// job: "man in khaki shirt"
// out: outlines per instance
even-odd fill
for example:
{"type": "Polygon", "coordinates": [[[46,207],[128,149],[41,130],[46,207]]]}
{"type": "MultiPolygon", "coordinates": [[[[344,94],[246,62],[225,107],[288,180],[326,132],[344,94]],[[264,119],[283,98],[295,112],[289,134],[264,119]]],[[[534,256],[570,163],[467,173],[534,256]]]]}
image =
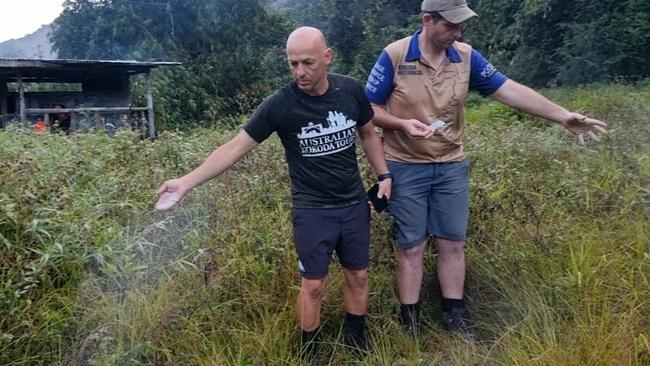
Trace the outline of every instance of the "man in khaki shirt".
{"type": "Polygon", "coordinates": [[[464,157],[462,137],[464,123],[463,108],[469,91],[474,90],[515,108],[560,124],[578,137],[581,142],[586,138],[598,141],[597,135],[606,132],[607,124],[567,110],[527,87],[509,79],[494,68],[488,60],[466,43],[458,42],[461,36],[463,22],[476,15],[467,5],[465,0],[423,0],[421,8],[422,28],[412,35],[390,44],[381,53],[368,79],[366,91],[375,113],[374,123],[383,129],[386,159],[393,178],[392,194],[389,209],[395,221],[399,264],[395,272],[401,305],[400,318],[408,332],[415,336],[419,322],[419,298],[423,273],[423,255],[429,234],[435,238],[438,254],[437,270],[442,294],[442,326],[471,340],[477,339],[469,323],[464,301],[465,260],[464,249],[469,211],[469,163],[464,157]]]}

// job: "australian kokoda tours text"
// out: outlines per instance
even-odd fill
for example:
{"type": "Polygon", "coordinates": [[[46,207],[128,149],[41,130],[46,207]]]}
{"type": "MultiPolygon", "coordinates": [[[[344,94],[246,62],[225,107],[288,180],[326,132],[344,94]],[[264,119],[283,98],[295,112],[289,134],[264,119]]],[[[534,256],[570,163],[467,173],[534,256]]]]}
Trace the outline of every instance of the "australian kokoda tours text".
{"type": "Polygon", "coordinates": [[[329,127],[325,127],[321,124],[315,124],[310,122],[308,126],[302,128],[302,133],[298,135],[302,156],[310,157],[327,155],[347,149],[354,144],[356,137],[356,122],[352,120],[347,119],[342,113],[330,113],[328,120],[329,127]]]}
{"type": "Polygon", "coordinates": [[[316,156],[325,155],[343,150],[349,147],[354,143],[356,136],[356,128],[354,127],[349,128],[349,129],[324,136],[311,138],[301,138],[300,141],[301,152],[303,156],[316,156]]]}

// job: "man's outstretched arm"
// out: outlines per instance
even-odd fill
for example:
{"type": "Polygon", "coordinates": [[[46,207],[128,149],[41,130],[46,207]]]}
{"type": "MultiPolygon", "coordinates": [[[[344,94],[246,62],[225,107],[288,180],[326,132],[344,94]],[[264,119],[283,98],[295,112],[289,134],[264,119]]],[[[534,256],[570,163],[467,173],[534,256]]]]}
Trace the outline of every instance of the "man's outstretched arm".
{"type": "Polygon", "coordinates": [[[159,198],[155,208],[158,210],[167,210],[182,200],[186,193],[197,186],[221,174],[233,165],[258,144],[244,129],[239,134],[226,143],[214,150],[201,165],[182,177],[166,181],[158,190],[159,198]]]}
{"type": "Polygon", "coordinates": [[[607,124],[599,120],[587,117],[579,113],[569,111],[563,107],[553,102],[527,86],[523,85],[511,80],[507,80],[501,87],[490,96],[502,103],[533,115],[540,117],[559,123],[568,130],[580,137],[587,134],[598,142],[598,135],[603,134],[607,132],[607,124]]]}

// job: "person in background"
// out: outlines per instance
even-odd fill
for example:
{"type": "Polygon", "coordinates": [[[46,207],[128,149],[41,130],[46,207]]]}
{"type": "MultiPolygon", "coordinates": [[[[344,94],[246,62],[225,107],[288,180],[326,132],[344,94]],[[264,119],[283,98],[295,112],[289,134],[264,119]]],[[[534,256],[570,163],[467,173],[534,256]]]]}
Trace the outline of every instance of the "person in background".
{"type": "Polygon", "coordinates": [[[387,45],[379,56],[366,84],[366,92],[375,112],[374,123],[383,129],[383,143],[389,169],[394,177],[392,193],[389,211],[394,219],[398,252],[396,279],[400,303],[400,319],[406,330],[413,336],[417,336],[420,316],[420,295],[423,273],[423,257],[428,237],[432,235],[437,245],[437,272],[442,294],[442,323],[445,329],[456,332],[470,340],[476,339],[464,301],[465,261],[464,250],[469,212],[469,178],[470,162],[465,159],[463,148],[464,104],[470,90],[475,90],[504,104],[557,123],[578,136],[579,141],[598,140],[598,135],[606,132],[607,125],[601,121],[568,110],[550,101],[535,91],[508,78],[500,72],[484,57],[469,45],[460,41],[463,23],[476,15],[467,5],[465,0],[424,0],[421,4],[421,28],[412,35],[387,45]]]}
{"type": "Polygon", "coordinates": [[[39,118],[35,123],[34,126],[35,132],[40,134],[47,133],[49,129],[49,127],[48,123],[44,121],[45,120],[39,118]]]}
{"type": "MultiPolygon", "coordinates": [[[[66,112],[59,112],[54,114],[53,120],[52,127],[53,132],[58,131],[62,131],[68,134],[70,133],[71,117],[70,113],[66,112]]],[[[54,104],[51,108],[57,109],[61,109],[66,108],[61,104],[54,104]]]]}

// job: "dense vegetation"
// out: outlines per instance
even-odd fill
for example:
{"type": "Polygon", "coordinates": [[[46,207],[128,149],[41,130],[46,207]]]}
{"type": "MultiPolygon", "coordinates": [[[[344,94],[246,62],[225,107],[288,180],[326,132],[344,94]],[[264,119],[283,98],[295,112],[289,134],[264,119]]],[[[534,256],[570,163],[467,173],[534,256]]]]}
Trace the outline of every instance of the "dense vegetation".
{"type": "MultiPolygon", "coordinates": [[[[152,213],[155,187],[165,179],[185,172],[237,131],[199,130],[187,133],[164,132],[156,141],[144,141],[125,131],[112,138],[102,134],[40,135],[18,130],[0,130],[0,365],[247,365],[300,364],[291,345],[298,333],[293,307],[298,281],[290,220],[288,179],[280,143],[275,138],[262,144],[228,173],[195,191],[179,208],[167,214],[152,213]]],[[[468,251],[468,300],[484,343],[469,344],[442,331],[437,322],[439,314],[433,251],[428,252],[424,306],[427,324],[421,343],[409,340],[397,324],[389,220],[383,215],[374,218],[371,272],[370,332],[374,353],[358,363],[368,365],[640,365],[650,365],[650,83],[646,82],[628,85],[600,85],[545,92],[556,101],[609,122],[613,132],[600,146],[580,147],[562,130],[483,99],[473,99],[467,115],[466,147],[473,161],[471,223],[468,251]]],[[[341,343],[342,310],[340,272],[333,266],[324,310],[325,342],[318,363],[334,365],[353,363],[354,357],[341,343]]],[[[363,172],[369,183],[372,178],[364,159],[363,172]]]]}
{"type": "MultiPolygon", "coordinates": [[[[234,125],[227,117],[249,112],[276,86],[288,78],[283,54],[284,41],[290,30],[301,23],[322,28],[336,51],[334,71],[353,75],[364,81],[381,49],[394,40],[412,33],[417,29],[420,0],[177,0],[65,0],[63,13],[54,23],[53,42],[61,57],[101,59],[174,60],[183,62],[183,67],[156,75],[157,115],[163,128],[219,124],[234,125]]],[[[469,2],[480,16],[466,24],[466,39],[509,76],[532,86],[573,85],[597,81],[636,80],[650,76],[650,3],[646,0],[572,0],[475,0],[469,2]]]]}

